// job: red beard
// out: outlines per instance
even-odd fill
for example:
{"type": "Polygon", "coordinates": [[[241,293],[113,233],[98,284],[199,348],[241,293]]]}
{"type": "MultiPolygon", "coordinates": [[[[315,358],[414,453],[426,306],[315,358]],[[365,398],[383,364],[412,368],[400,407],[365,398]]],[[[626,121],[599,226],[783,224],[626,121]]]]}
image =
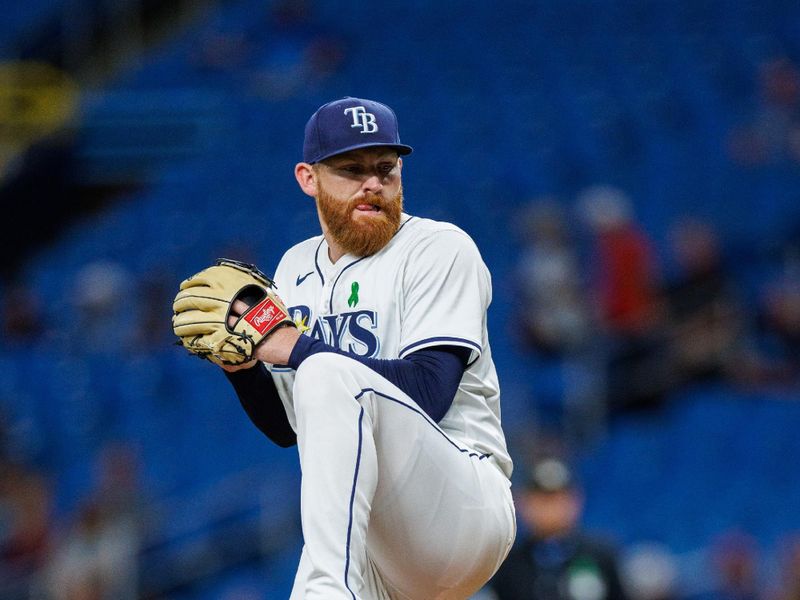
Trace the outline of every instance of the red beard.
{"type": "Polygon", "coordinates": [[[331,237],[346,253],[358,256],[369,256],[381,250],[391,239],[399,228],[403,205],[402,187],[394,198],[388,201],[379,196],[369,193],[362,197],[348,201],[337,198],[325,191],[318,182],[317,206],[331,237]],[[379,211],[361,217],[355,207],[362,204],[369,204],[379,207],[379,211]]]}

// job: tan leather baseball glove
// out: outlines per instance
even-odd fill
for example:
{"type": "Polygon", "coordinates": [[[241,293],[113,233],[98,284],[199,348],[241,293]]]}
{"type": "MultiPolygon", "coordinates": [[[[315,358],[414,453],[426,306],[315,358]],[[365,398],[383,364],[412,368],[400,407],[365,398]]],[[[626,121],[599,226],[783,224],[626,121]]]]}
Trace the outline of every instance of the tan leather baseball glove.
{"type": "Polygon", "coordinates": [[[230,259],[220,258],[215,264],[184,280],[174,301],[172,323],[174,332],[179,339],[179,344],[198,357],[209,360],[219,365],[239,365],[254,360],[257,345],[277,328],[289,325],[294,326],[282,301],[274,292],[275,286],[273,281],[253,265],[230,259]],[[249,307],[229,325],[234,300],[243,300],[249,307]]]}

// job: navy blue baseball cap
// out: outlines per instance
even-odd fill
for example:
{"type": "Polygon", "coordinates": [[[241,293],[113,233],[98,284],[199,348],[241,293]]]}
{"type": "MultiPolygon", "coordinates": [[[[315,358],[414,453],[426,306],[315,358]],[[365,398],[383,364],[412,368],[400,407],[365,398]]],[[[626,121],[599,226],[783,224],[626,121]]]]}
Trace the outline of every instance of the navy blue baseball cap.
{"type": "Polygon", "coordinates": [[[306,125],[303,150],[303,161],[312,164],[338,154],[361,148],[385,146],[393,148],[401,155],[412,153],[412,148],[400,142],[397,119],[393,110],[386,105],[375,101],[350,97],[346,97],[328,103],[320,107],[310,118],[306,125]]]}

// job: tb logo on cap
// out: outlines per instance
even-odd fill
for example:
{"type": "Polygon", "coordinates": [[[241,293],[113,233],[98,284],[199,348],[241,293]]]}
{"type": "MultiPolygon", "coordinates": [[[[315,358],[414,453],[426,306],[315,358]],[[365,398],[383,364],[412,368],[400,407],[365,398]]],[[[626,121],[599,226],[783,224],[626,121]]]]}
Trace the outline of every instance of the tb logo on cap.
{"type": "Polygon", "coordinates": [[[361,106],[351,107],[344,110],[344,114],[352,114],[353,122],[350,128],[361,127],[361,133],[373,133],[377,131],[378,127],[375,115],[366,111],[365,107],[361,106]]]}

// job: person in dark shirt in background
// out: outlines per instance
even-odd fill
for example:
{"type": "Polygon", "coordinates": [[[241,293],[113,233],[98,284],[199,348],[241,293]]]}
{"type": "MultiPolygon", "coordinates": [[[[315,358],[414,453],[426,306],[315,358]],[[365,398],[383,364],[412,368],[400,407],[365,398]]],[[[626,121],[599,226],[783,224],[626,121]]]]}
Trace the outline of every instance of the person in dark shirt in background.
{"type": "Polygon", "coordinates": [[[579,523],[584,498],[570,469],[563,460],[548,457],[535,462],[529,472],[517,502],[521,528],[517,543],[489,585],[497,600],[626,600],[620,577],[616,552],[612,547],[581,530],[579,523]]]}
{"type": "Polygon", "coordinates": [[[687,218],[675,224],[671,229],[672,248],[679,271],[677,278],[665,287],[665,296],[668,314],[668,336],[677,385],[731,377],[737,370],[741,371],[750,362],[745,360],[743,311],[736,297],[734,286],[724,263],[719,235],[712,225],[697,219],[687,218]]]}

